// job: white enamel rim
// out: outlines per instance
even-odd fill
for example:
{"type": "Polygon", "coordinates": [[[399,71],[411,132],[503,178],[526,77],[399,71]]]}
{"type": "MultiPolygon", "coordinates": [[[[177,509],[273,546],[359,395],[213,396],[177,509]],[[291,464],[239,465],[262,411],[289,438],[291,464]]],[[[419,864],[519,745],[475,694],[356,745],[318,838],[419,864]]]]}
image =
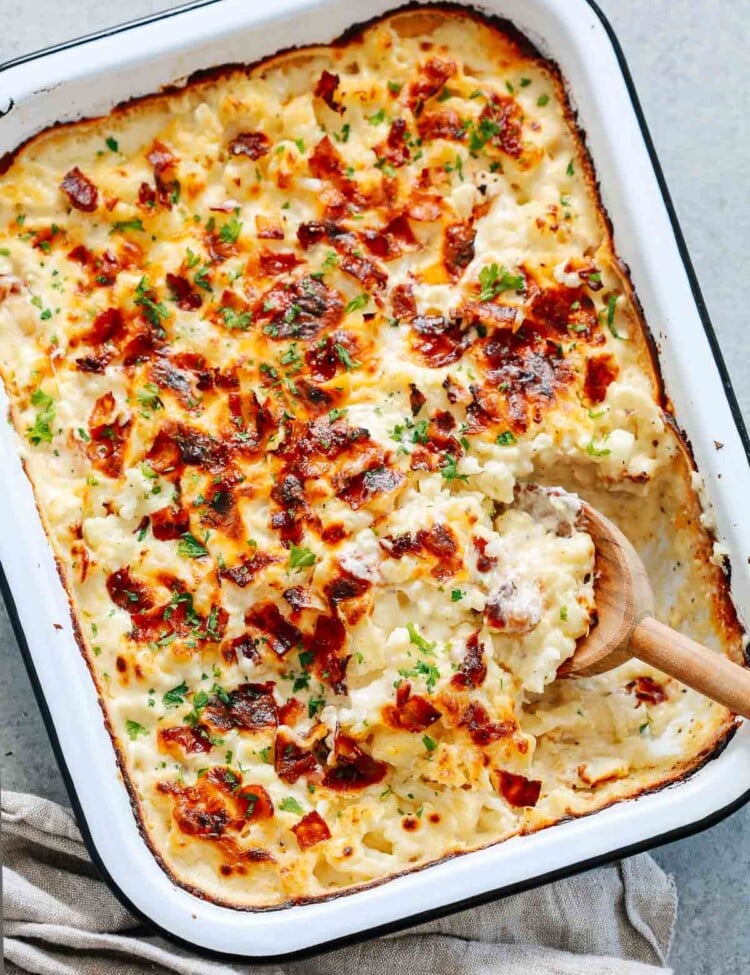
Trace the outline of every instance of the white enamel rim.
{"type": "MultiPolygon", "coordinates": [[[[504,894],[697,828],[747,799],[750,794],[750,728],[743,725],[723,753],[686,781],[585,817],[428,867],[379,886],[324,902],[260,913],[243,912],[205,902],[173,884],[156,862],[137,829],[88,671],[74,640],[67,601],[23,471],[10,424],[0,427],[0,556],[9,591],[6,595],[46,719],[93,854],[119,896],[165,934],[205,951],[257,960],[309,951],[504,894]]],[[[729,550],[734,569],[732,596],[746,619],[750,613],[750,519],[736,499],[750,499],[750,469],[704,326],[625,78],[603,21],[588,0],[487,0],[481,8],[512,21],[562,67],[601,182],[602,196],[614,224],[618,251],[627,264],[657,344],[666,387],[691,443],[715,511],[719,537],[729,550]]],[[[222,0],[176,12],[0,69],[0,107],[15,105],[0,122],[0,153],[9,150],[51,122],[104,113],[121,100],[149,92],[201,68],[229,62],[251,62],[291,45],[330,41],[353,23],[365,21],[397,6],[397,0],[222,0]]],[[[0,411],[7,413],[7,397],[0,389],[0,411]]]]}

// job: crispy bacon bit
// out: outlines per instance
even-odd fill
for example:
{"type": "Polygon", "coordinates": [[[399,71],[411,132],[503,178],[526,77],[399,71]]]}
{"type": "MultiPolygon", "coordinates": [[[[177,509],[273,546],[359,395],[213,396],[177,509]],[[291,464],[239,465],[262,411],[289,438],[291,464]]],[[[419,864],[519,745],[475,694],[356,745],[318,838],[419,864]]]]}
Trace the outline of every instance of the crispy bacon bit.
{"type": "Polygon", "coordinates": [[[262,553],[257,552],[250,558],[244,560],[236,565],[229,568],[220,569],[219,574],[221,578],[227,578],[240,588],[245,588],[249,583],[253,581],[258,573],[268,565],[276,561],[276,557],[262,553]]]}
{"type": "Polygon", "coordinates": [[[342,319],[344,306],[338,292],[317,279],[305,277],[287,286],[281,285],[275,286],[265,294],[255,310],[255,317],[259,324],[271,337],[280,339],[297,338],[306,340],[316,337],[321,330],[336,327],[342,319]]]}
{"type": "Polygon", "coordinates": [[[586,361],[586,373],[584,383],[584,392],[591,403],[599,403],[604,400],[609,386],[617,377],[619,371],[617,365],[612,356],[605,355],[593,357],[588,357],[586,361]]]}
{"type": "Polygon", "coordinates": [[[229,151],[232,156],[245,156],[252,160],[256,160],[267,154],[270,150],[271,146],[271,140],[262,132],[259,131],[240,133],[232,139],[229,145],[229,151]]]}
{"type": "Polygon", "coordinates": [[[443,244],[443,261],[447,271],[454,280],[458,278],[474,258],[474,252],[475,229],[469,222],[461,222],[452,224],[447,227],[443,244]]]}
{"type": "Polygon", "coordinates": [[[420,115],[418,123],[419,137],[425,142],[436,139],[443,139],[455,141],[460,141],[464,139],[466,134],[466,127],[456,111],[452,109],[444,109],[440,111],[420,115]]]}
{"type": "Polygon", "coordinates": [[[529,315],[542,331],[555,332],[562,334],[570,334],[570,327],[574,326],[577,334],[581,332],[590,333],[598,326],[595,309],[591,298],[580,288],[573,289],[561,286],[556,288],[548,288],[533,296],[529,315]]]}
{"type": "Polygon", "coordinates": [[[430,316],[418,315],[411,322],[413,333],[413,345],[429,367],[440,368],[457,362],[471,343],[469,334],[462,329],[462,320],[435,315],[430,316]]]}
{"type": "Polygon", "coordinates": [[[322,781],[322,785],[332,790],[345,792],[359,790],[380,782],[386,774],[388,769],[387,763],[376,760],[366,753],[354,739],[337,731],[334,743],[334,764],[328,767],[322,781]]]}
{"type": "Polygon", "coordinates": [[[346,670],[350,656],[342,653],[346,642],[346,628],[337,615],[319,615],[316,621],[315,629],[307,644],[314,655],[312,669],[318,679],[328,684],[337,695],[347,693],[346,670]]]}
{"type": "Polygon", "coordinates": [[[332,227],[337,226],[328,222],[312,221],[300,223],[297,232],[297,238],[301,246],[306,250],[325,239],[330,239],[332,235],[332,227]]]}
{"type": "Polygon", "coordinates": [[[91,262],[93,254],[82,244],[74,247],[67,255],[69,259],[85,267],[91,262]]]}
{"type": "MultiPolygon", "coordinates": [[[[361,237],[371,253],[387,261],[400,257],[407,250],[416,247],[418,243],[407,218],[402,214],[395,217],[380,230],[367,229],[362,232],[361,237]]],[[[405,287],[405,285],[399,285],[394,291],[405,287]]]]}
{"type": "Polygon", "coordinates": [[[275,771],[279,778],[291,784],[297,781],[301,776],[311,774],[319,769],[318,761],[311,750],[303,748],[293,739],[287,736],[283,731],[279,731],[275,741],[274,762],[275,771]]]}
{"type": "Polygon", "coordinates": [[[493,722],[484,706],[477,702],[473,702],[468,705],[461,718],[460,725],[467,729],[474,743],[480,746],[486,746],[492,741],[499,740],[510,737],[514,734],[516,727],[514,721],[493,722]]]}
{"type": "Polygon", "coordinates": [[[310,608],[314,605],[311,592],[303,586],[291,586],[282,593],[283,598],[291,608],[294,614],[301,612],[302,610],[310,608]]]}
{"type": "Polygon", "coordinates": [[[173,171],[178,161],[177,158],[167,146],[157,140],[153,144],[146,158],[154,168],[154,175],[156,190],[154,202],[145,198],[151,195],[142,191],[147,184],[142,184],[139,194],[139,201],[148,205],[153,202],[169,210],[179,197],[180,184],[176,178],[168,179],[168,175],[174,176],[173,171]]]}
{"type": "Polygon", "coordinates": [[[409,90],[409,104],[417,116],[421,113],[422,104],[429,98],[441,91],[446,82],[456,71],[456,65],[452,61],[434,57],[429,60],[419,68],[418,78],[410,83],[409,90]]]}
{"type": "Polygon", "coordinates": [[[543,608],[540,590],[536,584],[522,579],[517,582],[510,580],[503,581],[489,593],[484,612],[485,622],[490,629],[510,635],[523,635],[532,631],[540,622],[543,608]]]}
{"type": "Polygon", "coordinates": [[[283,240],[285,235],[283,224],[275,218],[260,214],[255,215],[256,236],[260,239],[277,240],[283,240]]]}
{"type": "Polygon", "coordinates": [[[542,784],[541,780],[530,780],[521,775],[515,774],[505,770],[495,770],[493,777],[496,781],[496,787],[506,801],[514,807],[530,807],[535,806],[540,796],[542,784]]]}
{"type": "Polygon", "coordinates": [[[283,252],[263,251],[259,258],[259,269],[262,274],[268,276],[274,276],[291,271],[295,267],[301,263],[298,257],[292,252],[283,252]]]}
{"type": "MultiPolygon", "coordinates": [[[[591,291],[596,292],[602,289],[604,286],[601,280],[601,273],[597,267],[593,265],[578,269],[577,273],[580,279],[588,286],[591,291]]],[[[565,270],[571,272],[574,268],[570,266],[572,262],[567,262],[565,270]]]]}
{"type": "Polygon", "coordinates": [[[358,578],[342,569],[339,575],[328,582],[323,589],[332,609],[335,610],[342,602],[359,597],[368,591],[371,586],[370,580],[358,578]]]}
{"type": "Polygon", "coordinates": [[[177,162],[177,159],[170,149],[162,143],[156,139],[146,157],[148,161],[154,168],[157,173],[161,173],[175,166],[177,162]]]}
{"type": "Polygon", "coordinates": [[[406,212],[408,216],[417,221],[422,222],[434,222],[440,219],[442,212],[441,197],[413,190],[406,205],[406,212]]]}
{"type": "Polygon", "coordinates": [[[411,695],[411,683],[403,682],[397,690],[396,705],[386,704],[383,709],[383,716],[386,723],[397,729],[413,732],[423,731],[439,719],[442,714],[427,699],[419,695],[411,695]]]}
{"type": "Polygon", "coordinates": [[[412,416],[417,416],[428,399],[418,388],[414,383],[409,383],[410,394],[409,399],[412,416]]]}
{"type": "Polygon", "coordinates": [[[170,602],[133,615],[133,629],[129,635],[133,641],[150,643],[164,640],[166,645],[176,637],[190,637],[213,643],[221,640],[225,631],[229,617],[224,607],[212,606],[208,618],[203,617],[194,610],[191,594],[179,590],[178,580],[172,580],[173,594],[170,602]]]}
{"type": "Polygon", "coordinates": [[[275,603],[268,601],[256,604],[247,611],[245,619],[246,623],[261,634],[261,639],[277,656],[281,657],[295,647],[302,644],[302,635],[299,630],[284,617],[275,603]]]}
{"type": "Polygon", "coordinates": [[[352,509],[357,510],[367,504],[379,494],[384,494],[392,492],[401,486],[405,479],[403,474],[386,466],[379,465],[347,479],[345,483],[337,493],[337,497],[349,504],[352,509]]]}
{"type": "Polygon", "coordinates": [[[523,132],[522,122],[523,116],[519,104],[511,97],[492,94],[481,114],[479,121],[480,131],[493,131],[489,141],[506,154],[514,158],[520,157],[523,150],[522,136],[523,132]]]}
{"type": "Polygon", "coordinates": [[[324,70],[319,78],[314,91],[315,96],[321,98],[329,108],[335,112],[343,113],[344,109],[341,103],[336,101],[334,96],[340,82],[339,75],[328,71],[324,70]]]}
{"type": "Polygon", "coordinates": [[[274,681],[263,683],[243,683],[230,692],[213,698],[203,712],[204,719],[223,731],[235,728],[247,731],[256,731],[261,729],[278,727],[278,712],[273,693],[274,681]]]}
{"type": "Polygon", "coordinates": [[[626,685],[626,690],[635,694],[638,701],[650,704],[657,705],[665,701],[668,698],[666,692],[660,683],[654,679],[648,676],[643,676],[637,678],[626,685]]]}
{"type": "Polygon", "coordinates": [[[323,841],[330,839],[331,835],[330,831],[326,823],[317,811],[312,811],[304,816],[292,829],[295,834],[300,850],[305,850],[323,841]]]}
{"type": "Polygon", "coordinates": [[[91,345],[97,346],[118,338],[124,333],[124,323],[121,311],[116,308],[108,308],[96,316],[89,330],[81,335],[81,341],[91,345]]]}
{"type": "Polygon", "coordinates": [[[177,303],[178,307],[183,310],[194,310],[200,307],[202,303],[202,299],[199,293],[193,290],[189,281],[184,277],[167,272],[166,279],[167,285],[171,292],[173,300],[177,303]]]}
{"type": "Polygon", "coordinates": [[[432,556],[435,562],[430,573],[440,580],[444,580],[456,574],[463,566],[455,533],[449,526],[438,523],[427,529],[420,529],[416,532],[404,533],[394,537],[385,537],[380,544],[394,559],[400,559],[407,554],[432,556]]]}
{"type": "Polygon", "coordinates": [[[158,741],[160,749],[169,753],[179,760],[183,757],[181,753],[207,753],[213,747],[207,732],[207,728],[202,723],[191,727],[187,725],[158,729],[158,741]]]}
{"type": "Polygon", "coordinates": [[[402,118],[397,118],[392,122],[387,139],[374,146],[374,150],[379,160],[387,163],[396,168],[403,166],[410,161],[410,151],[406,139],[406,121],[402,118]]]}
{"type": "Polygon", "coordinates": [[[64,176],[60,187],[68,197],[72,206],[84,212],[93,212],[98,206],[98,190],[94,183],[76,166],[64,176]]]}
{"type": "Polygon", "coordinates": [[[230,833],[242,831],[260,802],[262,812],[272,814],[273,808],[269,798],[267,804],[264,799],[262,787],[240,785],[236,773],[226,767],[213,767],[192,786],[186,786],[173,782],[159,782],[157,788],[160,792],[173,797],[173,814],[178,827],[187,834],[196,836],[203,840],[216,842],[224,855],[231,862],[222,864],[225,873],[235,867],[244,871],[244,862],[259,862],[275,863],[274,858],[265,850],[253,848],[241,849],[230,833]]]}
{"type": "Polygon", "coordinates": [[[244,634],[232,640],[222,647],[222,655],[227,662],[231,663],[235,663],[241,658],[249,660],[256,661],[260,659],[260,655],[257,648],[257,641],[247,634],[244,634]]]}
{"type": "Polygon", "coordinates": [[[486,539],[475,536],[472,541],[477,554],[477,558],[476,562],[478,571],[484,573],[488,572],[497,565],[497,557],[486,555],[486,550],[488,543],[486,539]]]}
{"type": "Polygon", "coordinates": [[[370,290],[381,290],[388,283],[388,275],[381,267],[366,258],[356,256],[352,253],[348,253],[341,259],[340,267],[343,272],[347,273],[361,282],[365,289],[370,290]]]}
{"type": "Polygon", "coordinates": [[[162,541],[179,539],[190,530],[190,518],[187,510],[173,507],[165,507],[152,513],[151,518],[152,533],[155,538],[162,541]]]}
{"type": "Polygon", "coordinates": [[[149,209],[155,207],[157,200],[157,196],[155,188],[145,181],[140,184],[138,194],[138,204],[143,208],[149,209]]]}
{"type": "Polygon", "coordinates": [[[364,195],[356,182],[347,173],[347,167],[344,160],[326,134],[315,147],[308,160],[309,169],[313,176],[331,184],[320,197],[328,204],[326,208],[326,215],[339,219],[345,215],[347,206],[361,207],[376,202],[371,193],[370,198],[364,195]]]}
{"type": "Polygon", "coordinates": [[[279,712],[279,724],[293,727],[302,717],[306,710],[305,706],[298,700],[294,696],[284,703],[279,712]]]}
{"type": "Polygon", "coordinates": [[[115,421],[115,400],[112,392],[107,392],[96,400],[89,422],[89,440],[86,445],[86,454],[97,470],[109,477],[116,478],[122,473],[123,457],[130,429],[133,423],[132,419],[115,421]]]}
{"type": "Polygon", "coordinates": [[[109,575],[106,585],[110,597],[116,605],[132,614],[142,612],[151,608],[154,604],[153,597],[145,584],[133,578],[130,572],[130,568],[126,566],[109,575]]]}
{"type": "Polygon", "coordinates": [[[321,540],[327,544],[331,545],[335,545],[347,537],[347,531],[343,524],[337,522],[326,526],[321,532],[321,540]]]}
{"type": "Polygon", "coordinates": [[[104,373],[108,364],[111,359],[111,353],[104,353],[97,356],[84,356],[76,358],[76,368],[80,371],[100,374],[104,373]]]}
{"type": "Polygon", "coordinates": [[[466,653],[458,672],[452,676],[451,682],[455,687],[470,688],[478,688],[484,681],[487,674],[487,667],[484,657],[484,647],[479,641],[479,631],[474,631],[466,642],[466,653]]]}
{"type": "Polygon", "coordinates": [[[313,176],[317,178],[328,180],[335,184],[348,182],[345,176],[346,165],[343,159],[326,134],[315,147],[308,161],[309,168],[313,176]]]}
{"type": "Polygon", "coordinates": [[[390,291],[391,304],[394,316],[401,321],[410,322],[416,318],[417,314],[417,308],[412,285],[408,283],[404,283],[397,286],[390,291]]]}
{"type": "Polygon", "coordinates": [[[245,821],[256,821],[273,818],[275,810],[271,797],[265,788],[261,784],[244,783],[236,789],[236,796],[246,804],[245,815],[245,821]]]}

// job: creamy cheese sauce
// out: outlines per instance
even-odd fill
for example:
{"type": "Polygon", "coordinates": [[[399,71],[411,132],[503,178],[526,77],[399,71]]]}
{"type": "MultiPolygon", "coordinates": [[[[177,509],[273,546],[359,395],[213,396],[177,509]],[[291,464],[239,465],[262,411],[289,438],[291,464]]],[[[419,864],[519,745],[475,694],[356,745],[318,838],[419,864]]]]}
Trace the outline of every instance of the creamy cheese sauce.
{"type": "Polygon", "coordinates": [[[207,896],[240,906],[263,907],[336,893],[627,798],[694,768],[732,727],[729,713],[637,662],[585,682],[553,679],[594,617],[595,555],[590,537],[578,528],[576,492],[617,520],[647,560],[662,618],[725,652],[737,653],[741,637],[678,435],[664,411],[642,323],[612,247],[586,155],[555,71],[521,41],[471,15],[423,10],[389,16],[342,44],[279,56],[248,70],[234,69],[116,111],[108,117],[44,132],[19,151],[0,179],[0,365],[19,442],[120,753],[134,805],[154,851],[176,880],[207,896]]]}

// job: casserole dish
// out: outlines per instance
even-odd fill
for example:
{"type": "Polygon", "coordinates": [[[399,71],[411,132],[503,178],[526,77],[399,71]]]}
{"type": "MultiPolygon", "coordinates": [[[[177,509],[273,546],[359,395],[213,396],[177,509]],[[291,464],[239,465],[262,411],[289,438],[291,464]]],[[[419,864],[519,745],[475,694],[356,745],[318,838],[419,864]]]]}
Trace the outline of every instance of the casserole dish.
{"type": "MultiPolygon", "coordinates": [[[[646,274],[643,279],[638,277],[638,271],[639,257],[644,258],[643,254],[639,255],[638,248],[634,245],[632,254],[620,243],[620,250],[633,266],[636,284],[640,287],[643,295],[645,288],[645,303],[647,311],[652,322],[664,322],[668,321],[668,316],[665,307],[659,305],[658,302],[659,295],[649,290],[649,278],[646,274]],[[649,305],[649,300],[654,303],[649,305]]],[[[665,371],[667,375],[668,386],[677,407],[678,414],[683,415],[680,413],[681,407],[679,396],[681,391],[678,388],[680,376],[679,361],[679,352],[684,350],[686,343],[686,331],[684,323],[685,319],[681,313],[681,344],[675,352],[675,361],[677,364],[673,370],[674,374],[674,390],[670,376],[669,360],[665,359],[665,371]]],[[[256,924],[257,918],[254,917],[251,922],[242,925],[242,930],[247,934],[252,929],[254,932],[254,941],[247,941],[242,945],[242,949],[247,952],[253,954],[261,953],[262,933],[269,933],[274,926],[278,927],[280,925],[274,925],[272,921],[268,919],[264,919],[264,923],[260,924],[256,924]],[[255,951],[250,951],[247,946],[253,942],[255,951]]],[[[633,214],[629,212],[627,207],[628,201],[627,194],[621,198],[615,196],[608,198],[605,187],[605,201],[615,219],[615,223],[620,229],[618,207],[623,205],[622,218],[626,231],[632,227],[636,232],[638,229],[637,222],[633,220],[633,214]]],[[[340,917],[341,911],[336,909],[335,904],[321,905],[316,904],[307,908],[307,920],[313,920],[311,912],[318,912],[320,921],[325,924],[329,931],[335,930],[335,922],[337,917],[340,917]]],[[[589,135],[592,140],[592,147],[594,150],[595,159],[599,162],[594,136],[596,132],[596,118],[594,110],[595,105],[591,107],[591,115],[586,115],[585,100],[585,94],[578,97],[578,105],[581,112],[582,121],[589,131],[589,135]]],[[[534,23],[533,17],[530,19],[533,8],[528,10],[524,9],[522,17],[520,14],[519,26],[523,29],[532,34],[536,39],[541,33],[542,35],[540,42],[544,46],[544,42],[543,31],[539,31],[539,25],[534,23]]],[[[439,866],[436,866],[430,869],[437,871],[439,869],[445,871],[450,869],[450,882],[452,891],[456,891],[456,883],[462,877],[467,878],[466,868],[460,869],[457,868],[457,863],[444,863],[439,866]]],[[[357,902],[365,906],[369,906],[370,912],[374,913],[373,909],[377,906],[379,899],[382,904],[383,902],[382,896],[379,897],[377,890],[361,891],[356,896],[357,902]]],[[[284,943],[285,949],[288,945],[290,951],[300,947],[306,946],[294,940],[301,933],[293,931],[293,929],[288,932],[284,931],[284,943]]],[[[411,882],[419,875],[414,875],[414,877],[408,878],[401,878],[393,884],[403,885],[400,888],[406,896],[418,889],[419,883],[416,887],[410,886],[411,882]]],[[[285,918],[281,923],[282,928],[287,924],[291,924],[299,908],[291,908],[278,912],[276,918],[285,918]]],[[[502,859],[503,865],[507,866],[512,863],[513,851],[518,851],[518,843],[514,846],[512,841],[504,847],[505,854],[502,859]]],[[[93,112],[100,111],[104,108],[110,107],[111,102],[104,106],[87,104],[86,107],[80,106],[78,110],[83,112],[83,114],[89,114],[93,112]]],[[[567,66],[563,57],[559,55],[559,59],[563,62],[562,66],[569,80],[574,78],[576,67],[576,63],[571,63],[570,67],[567,66]]],[[[523,854],[528,864],[528,859],[531,854],[532,844],[531,838],[526,838],[523,842],[523,854]]],[[[688,433],[693,435],[697,443],[700,438],[702,433],[700,426],[700,418],[696,418],[696,433],[689,429],[688,433]]],[[[668,306],[671,311],[678,307],[677,294],[670,294],[668,306]]],[[[723,514],[726,514],[726,507],[723,512],[720,500],[717,494],[717,505],[720,528],[724,527],[721,520],[723,514]]],[[[614,155],[611,151],[611,147],[608,155],[606,140],[602,143],[601,151],[604,159],[610,159],[614,155]]],[[[163,77],[151,76],[147,85],[147,89],[153,87],[160,81],[167,80],[163,77]]],[[[721,431],[724,450],[729,446],[730,434],[724,434],[724,430],[722,427],[721,431]]],[[[222,47],[222,55],[221,60],[227,60],[227,52],[234,53],[231,45],[222,47]]],[[[203,911],[203,905],[195,907],[194,912],[196,921],[200,921],[203,911]]],[[[243,60],[248,60],[252,58],[249,53],[249,49],[246,45],[242,50],[241,55],[243,60]]],[[[593,841],[588,838],[594,836],[595,831],[592,826],[583,833],[590,842],[593,841]]],[[[205,55],[211,60],[201,61],[201,66],[211,63],[219,58],[212,55],[205,55]]],[[[637,172],[637,166],[631,161],[628,172],[637,172]]],[[[313,39],[305,35],[304,30],[299,39],[301,42],[313,39]]],[[[173,75],[178,69],[177,65],[181,62],[173,62],[171,68],[173,75]]],[[[668,281],[672,282],[671,268],[667,268],[668,281]]],[[[276,935],[272,935],[275,943],[279,944],[279,935],[277,930],[276,935]]],[[[206,49],[202,48],[200,53],[196,52],[196,57],[203,57],[206,49]]],[[[466,861],[478,862],[473,854],[471,857],[467,857],[466,861]]],[[[488,863],[492,862],[492,857],[488,856],[488,851],[484,851],[488,863]]],[[[30,99],[27,104],[31,110],[34,105],[33,99],[30,99]]],[[[191,61],[188,67],[193,68],[199,65],[194,61],[191,61]]],[[[665,345],[668,340],[668,330],[663,339],[665,345]]],[[[493,856],[499,855],[500,850],[492,850],[493,856]]],[[[272,19],[271,24],[278,24],[278,20],[276,17],[272,19]]],[[[643,799],[639,804],[639,808],[643,808],[642,804],[649,800],[643,799]]],[[[180,897],[175,897],[172,902],[176,905],[180,897]]],[[[51,118],[38,120],[43,124],[51,118]]],[[[218,917],[214,916],[211,920],[218,923],[218,917]]],[[[351,10],[347,9],[347,16],[351,18],[351,10]]],[[[146,37],[145,36],[140,39],[146,42],[145,46],[148,46],[146,37]]],[[[565,824],[563,828],[567,829],[573,824],[565,824]]],[[[649,240],[653,242],[653,228],[649,240]]],[[[154,890],[158,885],[155,877],[154,882],[154,890]]],[[[731,539],[727,532],[727,541],[731,543],[731,539]]],[[[75,93],[75,85],[74,82],[71,91],[75,93]]],[[[479,871],[473,874],[475,878],[479,876],[479,871]]],[[[230,9],[231,5],[228,4],[224,9],[226,10],[230,9]]],[[[19,108],[23,108],[23,102],[19,102],[19,108]]],[[[337,10],[337,7],[330,7],[331,11],[337,10]]],[[[569,837],[577,835],[570,831],[569,837]]],[[[616,163],[618,159],[613,159],[613,167],[616,163]]],[[[73,727],[69,727],[69,734],[73,731],[73,727]]],[[[575,84],[573,84],[573,92],[576,92],[575,84]]],[[[662,253],[662,267],[664,264],[664,258],[662,253]]],[[[662,280],[663,272],[659,276],[659,280],[662,280]]],[[[650,256],[647,252],[644,257],[648,258],[650,256]]],[[[738,490],[742,489],[738,483],[737,485],[738,490]]],[[[611,97],[608,103],[611,108],[611,97]]],[[[583,58],[583,56],[579,51],[579,57],[583,58]]],[[[710,463],[706,469],[710,471],[710,463]]],[[[221,916],[222,910],[217,908],[221,916]]],[[[687,788],[690,786],[687,785],[680,788],[687,788]]],[[[63,626],[59,622],[56,626],[63,626]]],[[[627,188],[627,179],[624,184],[627,188]]],[[[60,720],[65,721],[61,715],[60,720]]],[[[79,79],[82,84],[84,79],[79,79]]],[[[539,848],[544,849],[544,844],[539,848]]],[[[301,25],[304,21],[298,21],[301,25]]],[[[132,70],[136,70],[135,64],[132,70]]],[[[553,49],[552,53],[557,54],[553,49]]],[[[699,454],[699,461],[702,459],[699,454]]],[[[507,12],[512,14],[512,10],[507,12]]],[[[274,49],[272,44],[270,49],[274,49]]],[[[61,632],[65,632],[64,627],[61,632]]],[[[449,879],[447,874],[445,879],[449,879]]],[[[621,228],[618,232],[622,233],[621,228]]],[[[639,178],[642,176],[638,173],[639,178]]],[[[11,571],[15,570],[14,566],[11,571]]],[[[545,46],[549,49],[549,45],[545,46]]],[[[740,476],[738,472],[737,477],[740,476]]],[[[148,898],[148,891],[146,895],[148,898]]]]}

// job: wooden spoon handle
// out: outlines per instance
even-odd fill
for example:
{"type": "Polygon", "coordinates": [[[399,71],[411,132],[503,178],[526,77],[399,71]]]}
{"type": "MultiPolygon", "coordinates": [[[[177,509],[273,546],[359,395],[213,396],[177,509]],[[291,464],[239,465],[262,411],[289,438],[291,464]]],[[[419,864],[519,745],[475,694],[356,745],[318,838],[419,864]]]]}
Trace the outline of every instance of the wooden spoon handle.
{"type": "Polygon", "coordinates": [[[638,625],[631,635],[630,648],[633,655],[746,718],[750,718],[750,671],[731,661],[723,655],[712,651],[647,615],[638,625]]]}

